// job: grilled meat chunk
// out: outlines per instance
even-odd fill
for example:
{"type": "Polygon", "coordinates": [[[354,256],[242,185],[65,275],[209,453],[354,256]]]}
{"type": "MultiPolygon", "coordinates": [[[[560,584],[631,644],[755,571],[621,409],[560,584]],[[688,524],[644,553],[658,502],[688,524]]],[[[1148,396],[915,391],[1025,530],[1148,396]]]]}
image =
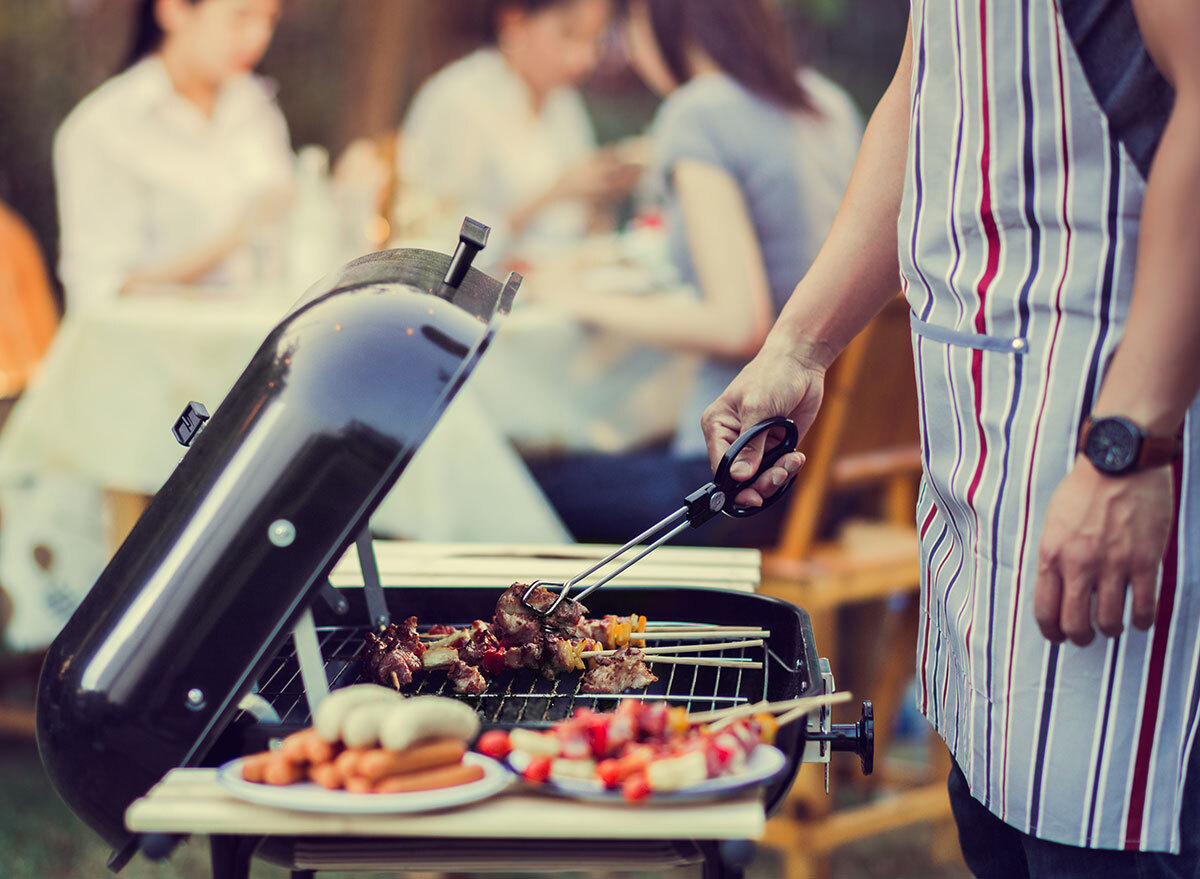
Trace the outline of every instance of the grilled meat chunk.
{"type": "Polygon", "coordinates": [[[535,640],[524,644],[508,647],[504,654],[504,666],[512,669],[526,668],[532,670],[539,670],[543,652],[541,640],[535,640]]]}
{"type": "Polygon", "coordinates": [[[493,632],[491,624],[481,620],[475,620],[469,629],[465,630],[465,637],[457,646],[460,659],[470,665],[477,666],[481,664],[486,653],[496,650],[499,646],[499,640],[493,632]]]}
{"type": "MultiPolygon", "coordinates": [[[[515,582],[501,596],[497,603],[493,620],[496,634],[507,645],[520,645],[536,639],[544,628],[560,634],[572,634],[586,608],[571,599],[564,600],[550,616],[543,618],[533,613],[521,603],[521,598],[529,586],[515,582]]],[[[530,595],[530,603],[539,608],[549,607],[556,599],[556,595],[549,590],[539,587],[530,595]]]]}
{"type": "Polygon", "coordinates": [[[450,666],[447,672],[447,677],[456,692],[462,694],[477,695],[482,693],[486,690],[487,682],[478,668],[461,661],[454,661],[450,666]]]}
{"type": "Polygon", "coordinates": [[[425,649],[417,634],[417,617],[411,615],[401,623],[392,623],[378,633],[367,633],[363,659],[367,675],[384,686],[405,686],[411,682],[413,673],[422,667],[422,656],[425,649]]]}
{"type": "Polygon", "coordinates": [[[643,651],[626,645],[608,657],[595,657],[595,665],[584,677],[581,687],[581,692],[598,693],[618,693],[631,689],[640,689],[658,680],[645,664],[643,651]]]}

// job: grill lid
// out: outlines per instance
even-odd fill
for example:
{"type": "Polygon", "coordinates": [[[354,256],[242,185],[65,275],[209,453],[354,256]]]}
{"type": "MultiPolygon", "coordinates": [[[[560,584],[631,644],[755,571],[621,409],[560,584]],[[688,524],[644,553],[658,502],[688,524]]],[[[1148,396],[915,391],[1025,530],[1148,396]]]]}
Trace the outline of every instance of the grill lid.
{"type": "Polygon", "coordinates": [[[454,257],[425,250],[389,250],[357,259],[315,284],[272,331],[47,653],[38,694],[38,742],[49,777],[71,808],[115,847],[127,841],[123,810],[171,768],[199,762],[236,710],[236,706],[395,481],[486,349],[501,316],[508,312],[521,279],[514,273],[504,285],[469,266],[486,237],[486,227],[467,221],[454,257]]]}

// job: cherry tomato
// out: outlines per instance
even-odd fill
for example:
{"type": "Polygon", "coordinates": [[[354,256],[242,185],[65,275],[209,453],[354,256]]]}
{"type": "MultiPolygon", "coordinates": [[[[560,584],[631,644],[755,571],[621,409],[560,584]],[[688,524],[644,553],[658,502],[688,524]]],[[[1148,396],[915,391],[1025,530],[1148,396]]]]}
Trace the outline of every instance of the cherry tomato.
{"type": "Polygon", "coordinates": [[[644,773],[638,772],[628,777],[622,784],[622,794],[623,798],[629,801],[638,801],[648,796],[650,792],[650,788],[644,773]]]}
{"type": "Polygon", "coordinates": [[[481,663],[485,671],[492,674],[496,674],[502,672],[505,667],[505,649],[491,649],[484,652],[481,663]]]}
{"type": "Polygon", "coordinates": [[[492,758],[501,759],[507,756],[513,749],[509,735],[505,730],[496,729],[485,732],[480,736],[476,743],[476,751],[492,758]]]}
{"type": "Polygon", "coordinates": [[[545,783],[548,779],[550,774],[553,758],[547,755],[537,755],[532,758],[523,773],[523,777],[527,780],[534,783],[545,783]]]}
{"type": "Polygon", "coordinates": [[[618,787],[623,773],[622,772],[620,761],[616,759],[607,759],[600,762],[596,768],[596,775],[601,780],[605,787],[610,789],[618,787]]]}

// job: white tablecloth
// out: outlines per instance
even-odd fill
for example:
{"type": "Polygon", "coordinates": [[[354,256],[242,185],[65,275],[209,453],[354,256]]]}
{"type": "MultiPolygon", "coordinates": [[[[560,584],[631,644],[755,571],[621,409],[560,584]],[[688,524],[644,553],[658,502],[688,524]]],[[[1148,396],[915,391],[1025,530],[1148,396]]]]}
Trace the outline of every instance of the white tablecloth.
{"type": "MultiPolygon", "coordinates": [[[[100,517],[101,488],[154,494],[172,472],[183,453],[169,430],[190,399],[215,410],[270,330],[291,305],[291,297],[166,295],[125,298],[101,309],[68,315],[31,386],[17,404],[0,437],[0,582],[13,596],[16,608],[7,639],[12,646],[35,647],[48,641],[101,570],[107,557],[100,517]]],[[[534,305],[519,307],[507,320],[474,375],[452,403],[372,519],[375,532],[424,540],[559,543],[570,539],[511,443],[533,448],[618,451],[671,432],[695,362],[584,329],[562,313],[534,305]]]]}
{"type": "MultiPolygon", "coordinates": [[[[47,643],[102,569],[107,557],[101,518],[100,488],[154,494],[171,473],[184,452],[169,430],[189,400],[198,400],[214,411],[290,303],[272,298],[159,298],[125,298],[106,308],[67,316],[35,379],[16,406],[0,438],[0,584],[13,596],[15,613],[6,638],[13,647],[28,648],[47,643]]],[[[447,410],[372,520],[372,529],[385,534],[432,540],[566,541],[570,538],[509,442],[467,385],[447,410]]]]}

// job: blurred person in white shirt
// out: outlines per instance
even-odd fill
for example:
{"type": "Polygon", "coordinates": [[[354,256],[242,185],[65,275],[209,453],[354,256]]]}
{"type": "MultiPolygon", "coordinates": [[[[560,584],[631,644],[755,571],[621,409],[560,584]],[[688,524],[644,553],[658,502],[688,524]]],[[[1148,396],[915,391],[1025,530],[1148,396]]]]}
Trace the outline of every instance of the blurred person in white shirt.
{"type": "Polygon", "coordinates": [[[276,102],[273,84],[252,73],[268,48],[280,15],[280,0],[142,0],[134,42],[126,67],[81,101],[62,123],[55,137],[54,160],[61,238],[60,272],[68,311],[107,302],[138,286],[185,284],[219,285],[253,280],[257,272],[255,251],[264,229],[279,228],[290,196],[293,162],[287,125],[276,102]]]}
{"type": "MultiPolygon", "coordinates": [[[[636,164],[625,161],[616,149],[597,149],[594,131],[576,85],[595,69],[610,20],[610,0],[488,0],[484,13],[490,44],[445,67],[420,87],[403,124],[397,157],[400,187],[397,218],[400,229],[421,228],[426,217],[456,227],[465,213],[493,227],[486,258],[493,265],[517,258],[532,259],[576,242],[603,221],[614,200],[627,192],[637,178],[636,164]]],[[[424,234],[438,234],[443,230],[424,224],[424,234]]]]}

